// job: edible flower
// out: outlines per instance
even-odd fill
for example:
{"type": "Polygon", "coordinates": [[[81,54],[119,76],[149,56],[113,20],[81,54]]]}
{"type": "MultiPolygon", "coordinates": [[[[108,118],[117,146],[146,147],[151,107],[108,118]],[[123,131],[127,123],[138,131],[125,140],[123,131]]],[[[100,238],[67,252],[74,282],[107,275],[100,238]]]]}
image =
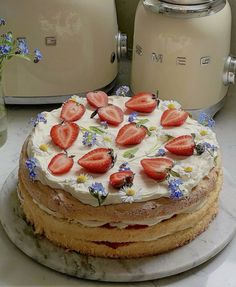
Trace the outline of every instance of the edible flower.
{"type": "Polygon", "coordinates": [[[191,173],[193,170],[193,168],[189,166],[185,167],[184,166],[184,171],[187,173],[191,173]]]}
{"type": "Polygon", "coordinates": [[[101,121],[100,123],[104,129],[108,129],[108,125],[107,121],[101,121]]]}
{"type": "Polygon", "coordinates": [[[205,148],[213,152],[217,151],[218,148],[214,145],[207,142],[202,143],[204,144],[205,148]]]}
{"type": "Polygon", "coordinates": [[[129,115],[128,120],[130,123],[131,123],[137,120],[138,113],[137,112],[133,112],[129,115]]]}
{"type": "Polygon", "coordinates": [[[115,138],[113,134],[107,132],[103,134],[97,135],[96,144],[97,146],[111,148],[113,146],[115,138]]]}
{"type": "Polygon", "coordinates": [[[96,142],[97,138],[96,133],[88,132],[90,131],[85,131],[83,135],[83,139],[82,141],[83,145],[90,147],[91,147],[96,144],[96,142]]]}
{"type": "Polygon", "coordinates": [[[32,123],[35,128],[39,122],[43,122],[45,124],[47,123],[47,119],[46,119],[44,114],[43,113],[39,113],[36,117],[35,119],[31,119],[30,122],[31,123],[32,123]]]}
{"type": "Polygon", "coordinates": [[[13,39],[13,35],[12,32],[8,32],[2,35],[5,40],[10,43],[12,43],[13,39]]]}
{"type": "Polygon", "coordinates": [[[94,182],[96,183],[94,183],[90,186],[88,188],[91,195],[98,200],[98,204],[100,207],[103,202],[104,202],[108,195],[108,192],[107,192],[102,184],[103,183],[94,182]]]}
{"type": "Polygon", "coordinates": [[[173,109],[177,109],[177,110],[181,109],[181,105],[176,101],[172,100],[168,100],[166,101],[160,101],[159,108],[162,110],[173,109]]]}
{"type": "Polygon", "coordinates": [[[35,180],[37,175],[36,173],[37,163],[37,159],[35,158],[30,158],[26,160],[25,163],[27,168],[29,172],[29,175],[30,179],[34,181],[35,180]]]}
{"type": "Polygon", "coordinates": [[[184,194],[183,193],[183,189],[182,191],[180,187],[183,183],[183,181],[182,180],[178,178],[179,179],[177,179],[172,178],[168,180],[168,188],[170,192],[170,198],[175,200],[179,200],[179,199],[183,198],[184,194]]]}
{"type": "Polygon", "coordinates": [[[160,148],[157,152],[156,155],[157,156],[165,156],[166,154],[166,153],[165,149],[160,148]]]}
{"type": "Polygon", "coordinates": [[[21,38],[17,40],[17,48],[18,50],[16,52],[17,54],[28,55],[29,53],[28,45],[26,40],[25,38],[21,38]]]}
{"type": "Polygon", "coordinates": [[[205,130],[201,130],[200,133],[201,136],[205,136],[209,133],[205,130]]]}
{"type": "Polygon", "coordinates": [[[39,147],[40,150],[46,152],[48,151],[48,145],[46,144],[41,144],[39,147]]]}
{"type": "Polygon", "coordinates": [[[91,183],[93,181],[93,177],[87,174],[83,173],[82,173],[78,175],[76,179],[76,181],[78,184],[82,184],[88,187],[91,183]]]}
{"type": "Polygon", "coordinates": [[[122,163],[119,167],[119,171],[127,171],[131,170],[131,169],[128,162],[126,162],[122,163]]]}
{"type": "Polygon", "coordinates": [[[68,100],[73,101],[79,104],[84,104],[85,102],[85,98],[79,97],[81,96],[74,95],[72,96],[70,96],[72,97],[68,100]]]}
{"type": "Polygon", "coordinates": [[[137,188],[136,186],[129,187],[131,186],[125,186],[121,189],[120,189],[119,193],[121,197],[122,202],[129,203],[131,203],[141,198],[141,188],[137,188]]]}
{"type": "Polygon", "coordinates": [[[204,153],[206,151],[208,151],[211,155],[212,157],[215,151],[216,152],[218,148],[216,148],[218,147],[214,145],[207,142],[202,142],[204,143],[200,143],[196,145],[196,150],[198,155],[200,155],[204,153]]]}
{"type": "Polygon", "coordinates": [[[123,96],[124,97],[128,95],[129,91],[130,90],[128,86],[120,86],[116,91],[116,95],[119,96],[123,96]]]}
{"type": "Polygon", "coordinates": [[[204,112],[200,113],[200,114],[198,118],[198,122],[204,126],[206,126],[210,128],[212,128],[215,126],[215,122],[214,119],[204,112]]]}
{"type": "Polygon", "coordinates": [[[148,128],[150,129],[149,130],[150,132],[158,130],[157,129],[157,127],[153,126],[152,126],[148,128]]]}
{"type": "Polygon", "coordinates": [[[0,26],[2,26],[6,25],[6,20],[4,18],[0,18],[0,26]]]}
{"type": "Polygon", "coordinates": [[[39,49],[37,47],[34,51],[34,63],[37,63],[42,60],[42,55],[39,49]]]}

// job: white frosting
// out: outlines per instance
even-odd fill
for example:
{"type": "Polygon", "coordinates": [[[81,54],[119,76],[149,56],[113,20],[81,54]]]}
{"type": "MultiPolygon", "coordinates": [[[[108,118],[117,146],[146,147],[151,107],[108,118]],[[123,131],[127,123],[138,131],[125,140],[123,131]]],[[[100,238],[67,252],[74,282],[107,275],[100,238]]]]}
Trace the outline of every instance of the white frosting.
{"type": "MultiPolygon", "coordinates": [[[[113,141],[109,146],[114,149],[117,159],[114,167],[104,174],[92,174],[94,182],[101,182],[109,193],[103,205],[122,203],[121,194],[109,185],[109,177],[112,173],[117,172],[121,164],[128,161],[132,171],[135,173],[134,184],[139,187],[141,196],[134,198],[134,201],[145,201],[162,197],[169,197],[170,193],[167,182],[157,182],[144,174],[140,162],[141,159],[146,158],[155,154],[159,148],[164,147],[167,134],[174,137],[184,135],[196,134],[196,142],[208,142],[218,147],[218,144],[214,132],[208,128],[204,127],[189,117],[182,126],[165,129],[160,126],[160,119],[163,111],[159,108],[150,114],[139,114],[138,119],[148,119],[149,121],[145,124],[148,128],[153,127],[157,127],[157,131],[152,132],[151,136],[145,138],[141,144],[137,145],[138,149],[134,158],[128,159],[123,157],[123,152],[134,147],[117,147],[113,141]],[[199,135],[201,130],[206,130],[207,134],[203,136],[199,135]]],[[[30,137],[27,151],[29,157],[34,157],[38,160],[37,177],[42,183],[51,187],[65,190],[85,204],[96,206],[98,205],[97,200],[89,194],[88,184],[78,184],[76,180],[79,173],[87,173],[77,163],[78,159],[97,146],[87,147],[82,144],[83,133],[80,131],[79,135],[75,142],[67,151],[69,155],[74,155],[74,166],[67,174],[59,176],[52,175],[48,169],[48,165],[52,157],[62,151],[51,142],[50,131],[52,126],[61,122],[59,117],[61,108],[48,112],[44,112],[47,123],[40,122],[33,130],[30,137]],[[40,144],[48,144],[48,152],[39,150],[40,144]]],[[[171,158],[176,162],[174,170],[180,173],[186,197],[191,191],[200,181],[215,165],[214,158],[217,154],[216,151],[213,157],[209,152],[205,152],[201,155],[195,155],[187,157],[176,156],[168,152],[167,157],[171,158]],[[188,173],[184,172],[184,167],[192,167],[192,172],[188,173]]],[[[93,119],[89,119],[93,110],[87,105],[85,115],[76,123],[80,126],[86,128],[90,126],[101,126],[97,116],[93,119]]],[[[118,127],[110,127],[106,130],[111,138],[115,139],[119,129],[128,122],[129,113],[125,113],[124,120],[118,127]]],[[[125,111],[125,102],[129,99],[124,97],[113,96],[109,98],[109,103],[119,106],[125,111]]]]}
{"type": "MultiPolygon", "coordinates": [[[[187,207],[183,209],[178,213],[174,213],[167,215],[163,216],[159,216],[151,219],[147,219],[140,221],[133,221],[113,222],[109,222],[93,220],[87,221],[83,220],[73,220],[69,222],[78,223],[86,227],[100,227],[106,225],[104,224],[108,224],[112,227],[123,229],[129,226],[138,225],[143,225],[152,226],[157,224],[163,221],[171,218],[175,215],[180,214],[187,214],[192,213],[197,211],[203,207],[207,201],[208,200],[204,199],[199,202],[189,207],[187,207]]],[[[62,216],[55,212],[47,208],[33,199],[33,202],[38,205],[39,208],[44,211],[50,215],[51,215],[58,218],[62,218],[62,216]]]]}

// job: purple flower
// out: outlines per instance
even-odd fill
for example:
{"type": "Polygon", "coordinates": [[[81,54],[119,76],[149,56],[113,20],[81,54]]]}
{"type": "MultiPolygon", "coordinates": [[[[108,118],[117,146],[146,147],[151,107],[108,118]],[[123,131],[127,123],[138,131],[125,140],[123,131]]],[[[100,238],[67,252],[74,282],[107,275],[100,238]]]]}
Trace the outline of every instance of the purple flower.
{"type": "Polygon", "coordinates": [[[202,114],[201,112],[198,118],[198,122],[203,125],[206,126],[210,127],[211,128],[215,126],[215,122],[213,118],[212,118],[208,115],[206,113],[202,112],[202,114]]]}
{"type": "Polygon", "coordinates": [[[217,151],[218,147],[217,149],[217,146],[214,145],[207,142],[204,142],[203,144],[207,150],[213,152],[217,151]]]}
{"type": "Polygon", "coordinates": [[[4,18],[0,18],[0,26],[6,25],[6,20],[4,18]]]}
{"type": "Polygon", "coordinates": [[[176,200],[177,198],[177,200],[182,198],[183,196],[183,192],[180,188],[180,185],[184,184],[182,183],[184,182],[180,179],[172,179],[168,181],[168,188],[170,192],[170,198],[176,200]]]}
{"type": "Polygon", "coordinates": [[[10,43],[12,43],[13,39],[13,36],[11,32],[9,32],[3,35],[3,36],[6,41],[10,43]]]}
{"type": "Polygon", "coordinates": [[[101,121],[100,124],[104,127],[102,128],[107,129],[108,127],[108,123],[105,121],[101,121]]]}
{"type": "Polygon", "coordinates": [[[83,145],[90,147],[93,147],[91,146],[95,145],[97,139],[96,137],[96,133],[94,133],[86,131],[83,135],[83,139],[82,141],[83,145]]]}
{"type": "Polygon", "coordinates": [[[133,112],[129,115],[128,120],[130,123],[131,123],[137,120],[138,113],[137,112],[133,112]]]}
{"type": "Polygon", "coordinates": [[[119,171],[127,171],[131,170],[129,166],[129,163],[127,162],[122,163],[119,167],[119,171]]]}
{"type": "Polygon", "coordinates": [[[116,91],[116,95],[119,96],[127,96],[127,94],[128,94],[130,89],[129,88],[128,86],[120,86],[116,91]]]}
{"type": "Polygon", "coordinates": [[[157,152],[156,155],[157,156],[165,156],[166,154],[166,153],[165,149],[160,148],[157,152]]]}
{"type": "Polygon", "coordinates": [[[47,122],[47,121],[43,113],[39,113],[36,117],[35,119],[32,119],[31,118],[30,123],[32,123],[35,128],[39,122],[43,122],[45,125],[47,122]]]}
{"type": "Polygon", "coordinates": [[[2,44],[4,45],[0,45],[0,56],[6,55],[10,52],[11,48],[12,47],[6,44],[2,44]]]}
{"type": "Polygon", "coordinates": [[[35,180],[37,175],[36,173],[37,163],[37,159],[35,158],[30,158],[26,160],[25,163],[27,168],[29,172],[29,176],[31,180],[35,180]]]}
{"type": "Polygon", "coordinates": [[[41,59],[42,61],[42,55],[39,49],[36,48],[34,51],[35,56],[34,59],[34,63],[38,63],[41,59]]]}
{"type": "Polygon", "coordinates": [[[22,38],[20,39],[18,39],[17,45],[18,51],[15,53],[25,55],[29,54],[29,51],[26,39],[22,38]]]}
{"type": "Polygon", "coordinates": [[[89,185],[89,190],[90,194],[98,200],[99,207],[102,203],[103,203],[108,195],[108,192],[107,192],[102,184],[103,183],[94,182],[96,183],[93,183],[90,187],[89,185]]]}

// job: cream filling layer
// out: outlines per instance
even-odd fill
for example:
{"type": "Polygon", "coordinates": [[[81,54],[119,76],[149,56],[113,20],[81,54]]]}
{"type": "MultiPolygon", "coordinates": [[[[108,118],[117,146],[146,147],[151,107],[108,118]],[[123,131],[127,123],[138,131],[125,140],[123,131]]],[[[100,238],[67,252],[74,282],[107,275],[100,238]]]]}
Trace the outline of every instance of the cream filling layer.
{"type": "MultiPolygon", "coordinates": [[[[85,183],[77,183],[77,178],[80,173],[87,173],[77,163],[78,159],[91,150],[99,146],[88,147],[82,144],[83,136],[81,129],[78,137],[74,143],[67,151],[68,155],[74,155],[74,165],[70,172],[64,175],[59,176],[55,176],[49,172],[48,165],[53,156],[63,151],[52,143],[50,135],[50,131],[52,126],[61,122],[60,117],[61,108],[48,112],[44,112],[47,124],[40,122],[33,130],[29,139],[27,150],[28,156],[36,158],[38,162],[37,173],[38,180],[44,184],[57,189],[62,189],[68,192],[83,203],[94,206],[98,206],[98,202],[90,193],[88,187],[92,182],[101,182],[109,194],[102,205],[117,204],[122,203],[122,194],[109,185],[109,178],[111,174],[118,171],[121,164],[128,161],[131,169],[135,173],[134,184],[139,190],[139,196],[133,197],[133,201],[138,202],[142,202],[163,197],[169,197],[170,193],[167,180],[159,183],[145,175],[140,164],[140,160],[155,155],[159,148],[163,148],[169,136],[175,137],[183,135],[189,135],[193,133],[197,136],[195,139],[196,143],[205,142],[205,141],[218,147],[218,144],[214,132],[208,128],[204,127],[196,121],[190,118],[180,127],[168,128],[162,128],[160,124],[160,120],[163,110],[158,108],[150,114],[139,114],[138,119],[148,119],[148,122],[144,125],[148,128],[154,127],[158,130],[152,132],[151,136],[145,138],[142,143],[136,146],[138,149],[133,158],[129,159],[124,156],[124,152],[131,148],[116,147],[114,140],[120,128],[127,123],[129,114],[126,112],[124,118],[124,122],[117,127],[109,127],[106,131],[112,142],[106,142],[100,138],[100,145],[102,143],[113,149],[117,156],[117,160],[113,168],[104,174],[92,174],[93,181],[85,183]],[[47,144],[48,148],[46,152],[39,149],[41,144],[47,144]],[[206,130],[206,134],[201,137],[201,130],[206,130]]],[[[186,197],[191,191],[210,171],[215,165],[214,157],[218,154],[215,152],[213,157],[209,152],[205,152],[201,155],[196,155],[185,157],[178,156],[168,153],[167,156],[175,161],[175,165],[174,170],[180,174],[183,181],[182,188],[186,197]],[[192,167],[192,172],[188,173],[184,171],[186,167],[192,167]]],[[[89,106],[86,106],[86,111],[83,117],[76,124],[87,129],[91,126],[100,126],[98,119],[91,119],[90,116],[93,111],[89,106]]],[[[125,102],[129,99],[124,97],[110,96],[109,103],[119,106],[125,111],[125,102]]]]}
{"type": "MultiPolygon", "coordinates": [[[[199,210],[206,204],[207,200],[208,199],[204,199],[199,202],[189,207],[183,209],[179,212],[163,216],[159,216],[151,219],[147,219],[140,221],[135,221],[113,222],[109,222],[93,220],[87,221],[76,220],[68,221],[69,222],[74,223],[78,223],[84,226],[85,227],[93,228],[94,227],[100,227],[104,225],[108,224],[112,227],[120,229],[124,229],[129,226],[140,225],[145,225],[149,226],[149,227],[157,224],[165,220],[169,219],[175,215],[182,214],[186,214],[193,213],[199,210]]],[[[51,210],[39,203],[34,199],[33,200],[33,201],[40,209],[48,214],[57,218],[62,219],[61,215],[51,210]]]]}

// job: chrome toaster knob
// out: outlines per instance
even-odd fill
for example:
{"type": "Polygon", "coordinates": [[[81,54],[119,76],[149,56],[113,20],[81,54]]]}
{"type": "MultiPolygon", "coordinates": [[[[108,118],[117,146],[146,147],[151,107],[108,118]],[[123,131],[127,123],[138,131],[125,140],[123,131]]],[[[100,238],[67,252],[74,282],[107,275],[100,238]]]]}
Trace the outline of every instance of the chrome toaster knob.
{"type": "Polygon", "coordinates": [[[127,53],[127,35],[123,33],[122,33],[119,31],[117,35],[117,59],[119,60],[125,57],[126,57],[127,53]]]}
{"type": "Polygon", "coordinates": [[[224,69],[223,78],[224,85],[234,84],[235,83],[236,69],[236,57],[232,56],[229,56],[226,61],[224,69]]]}

